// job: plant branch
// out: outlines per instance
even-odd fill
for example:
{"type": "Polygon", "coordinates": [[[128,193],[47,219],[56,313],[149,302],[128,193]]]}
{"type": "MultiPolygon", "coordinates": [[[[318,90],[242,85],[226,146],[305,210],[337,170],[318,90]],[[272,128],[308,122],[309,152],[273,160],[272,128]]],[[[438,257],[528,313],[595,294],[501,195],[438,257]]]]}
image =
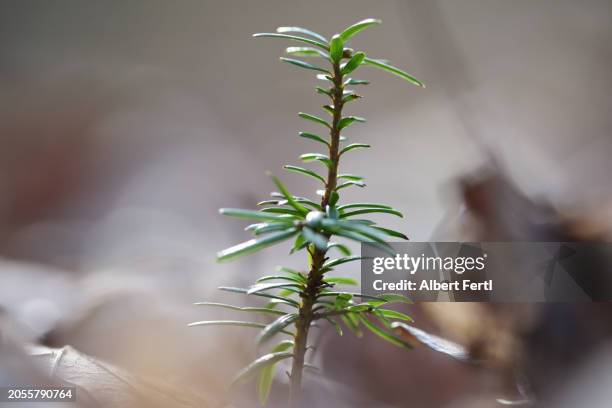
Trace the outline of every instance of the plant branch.
{"type": "MultiPolygon", "coordinates": [[[[301,294],[302,300],[299,311],[299,317],[296,323],[296,334],[294,340],[293,360],[291,373],[289,407],[294,408],[299,408],[302,398],[301,383],[308,337],[309,328],[316,317],[312,309],[318,295],[323,285],[322,267],[326,259],[326,250],[316,249],[311,254],[311,265],[305,291],[301,294]]],[[[337,180],[339,160],[340,130],[338,125],[342,116],[343,78],[338,61],[333,64],[334,75],[332,79],[333,83],[332,95],[333,109],[333,117],[330,133],[329,156],[331,163],[325,183],[325,191],[321,201],[321,208],[325,211],[330,201],[331,196],[337,185],[337,180]]]]}

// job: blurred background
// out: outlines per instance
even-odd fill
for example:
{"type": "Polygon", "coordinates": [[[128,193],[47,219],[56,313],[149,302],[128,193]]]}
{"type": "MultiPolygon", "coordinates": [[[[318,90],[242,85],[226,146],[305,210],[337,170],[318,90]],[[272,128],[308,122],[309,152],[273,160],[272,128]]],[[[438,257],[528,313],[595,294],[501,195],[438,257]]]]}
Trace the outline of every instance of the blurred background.
{"type": "MultiPolygon", "coordinates": [[[[406,214],[405,220],[387,219],[388,226],[405,232],[412,240],[539,239],[543,236],[602,240],[611,225],[612,173],[612,2],[606,0],[570,1],[437,0],[433,1],[140,1],[0,1],[0,282],[0,331],[18,343],[38,343],[53,347],[67,346],[138,375],[188,389],[210,401],[222,401],[226,381],[256,354],[249,329],[186,328],[188,322],[219,316],[219,312],[192,307],[194,301],[226,299],[215,288],[220,285],[245,285],[279,265],[300,266],[303,260],[286,258],[287,247],[269,249],[236,263],[215,265],[215,252],[247,238],[243,223],[218,217],[219,206],[252,208],[273,189],[266,170],[282,177],[297,195],[313,196],[316,182],[282,172],[282,164],[297,164],[299,155],[314,148],[310,142],[297,137],[297,130],[313,130],[296,116],[299,110],[319,114],[322,97],[314,92],[315,77],[278,61],[285,42],[250,38],[253,32],[269,32],[281,25],[305,26],[328,36],[367,16],[383,19],[383,25],[360,34],[355,44],[373,57],[389,59],[427,84],[422,90],[376,70],[361,69],[360,77],[373,83],[362,91],[366,98],[350,107],[350,113],[366,117],[369,123],[349,129],[352,140],[373,144],[373,149],[346,157],[342,170],[367,176],[368,189],[347,191],[346,200],[387,202],[406,214]],[[541,234],[541,226],[553,224],[548,234],[541,234]]],[[[506,374],[495,376],[422,348],[410,353],[371,340],[337,339],[322,329],[320,359],[326,360],[316,389],[328,389],[311,406],[488,407],[517,390],[507,386],[506,374]]],[[[468,342],[457,329],[416,306],[404,310],[416,316],[416,325],[468,342]]],[[[580,339],[585,361],[607,346],[608,325],[596,328],[596,349],[580,339]]],[[[606,393],[576,373],[559,381],[576,386],[575,398],[587,389],[579,380],[606,393]]],[[[493,311],[450,305],[452,311],[472,317],[493,311]]],[[[578,323],[591,319],[590,311],[541,311],[575,316],[578,323]]],[[[609,384],[612,365],[597,357],[595,361],[609,384]]],[[[254,405],[249,389],[234,404],[254,405]]],[[[0,378],[30,378],[8,370],[0,378]]],[[[597,313],[605,322],[610,315],[605,308],[597,313]]],[[[562,355],[574,343],[559,344],[562,355]]],[[[357,267],[345,272],[358,278],[357,267]]]]}

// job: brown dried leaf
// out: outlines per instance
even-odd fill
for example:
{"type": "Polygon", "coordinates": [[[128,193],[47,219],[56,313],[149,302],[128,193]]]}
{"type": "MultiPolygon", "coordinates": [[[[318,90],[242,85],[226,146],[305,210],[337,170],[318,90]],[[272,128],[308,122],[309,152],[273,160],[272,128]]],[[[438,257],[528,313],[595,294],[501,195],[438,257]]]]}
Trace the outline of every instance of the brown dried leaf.
{"type": "Polygon", "coordinates": [[[188,390],[158,381],[140,378],[112,365],[82,353],[69,346],[57,349],[35,346],[28,350],[30,355],[36,359],[54,382],[76,387],[77,401],[82,405],[88,407],[141,408],[200,408],[210,406],[209,402],[188,390]]]}
{"type": "Polygon", "coordinates": [[[435,335],[430,334],[424,331],[407,324],[399,322],[395,322],[390,326],[394,329],[395,333],[414,346],[421,344],[426,346],[433,350],[447,355],[462,362],[472,363],[476,363],[477,361],[471,358],[468,352],[463,346],[435,335]]]}

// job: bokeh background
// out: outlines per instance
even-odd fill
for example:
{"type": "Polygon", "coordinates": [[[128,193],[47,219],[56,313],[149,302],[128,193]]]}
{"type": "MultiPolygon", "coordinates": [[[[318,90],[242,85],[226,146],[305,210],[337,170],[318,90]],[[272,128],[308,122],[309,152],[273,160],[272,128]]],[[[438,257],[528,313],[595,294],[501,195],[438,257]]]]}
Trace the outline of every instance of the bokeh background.
{"type": "MultiPolygon", "coordinates": [[[[374,145],[369,152],[357,152],[343,162],[343,170],[367,176],[368,189],[347,191],[346,200],[388,202],[406,214],[403,220],[388,219],[388,226],[404,231],[413,240],[451,240],[463,238],[461,180],[493,166],[528,199],[544,203],[571,217],[610,212],[612,163],[612,2],[606,0],[568,1],[437,0],[433,1],[125,1],[1,1],[0,13],[0,303],[11,334],[25,341],[60,346],[65,344],[139,374],[158,377],[216,397],[229,377],[254,354],[251,331],[188,329],[186,323],[219,315],[190,305],[193,301],[224,299],[215,289],[220,285],[245,285],[279,265],[299,266],[301,259],[287,259],[285,247],[270,249],[237,263],[216,265],[214,252],[248,238],[240,222],[220,218],[216,210],[221,206],[252,208],[273,189],[266,171],[281,175],[297,195],[312,195],[316,183],[281,170],[284,163],[298,164],[298,155],[314,148],[310,142],[297,137],[297,131],[311,128],[297,117],[297,111],[320,112],[321,97],[314,92],[315,76],[277,61],[286,44],[281,41],[250,38],[253,32],[272,31],[279,25],[299,25],[329,35],[365,17],[382,18],[383,25],[362,33],[354,43],[374,57],[387,58],[428,84],[420,90],[394,77],[364,67],[359,76],[373,83],[362,91],[366,98],[350,107],[351,113],[367,117],[367,124],[350,128],[350,138],[374,145]]],[[[350,354],[339,353],[326,372],[332,390],[348,389],[376,406],[452,407],[477,393],[490,402],[498,388],[480,374],[424,350],[402,355],[382,344],[351,341],[350,354]],[[389,373],[381,356],[392,358],[396,363],[389,373]],[[366,343],[377,351],[364,355],[366,343]]]]}

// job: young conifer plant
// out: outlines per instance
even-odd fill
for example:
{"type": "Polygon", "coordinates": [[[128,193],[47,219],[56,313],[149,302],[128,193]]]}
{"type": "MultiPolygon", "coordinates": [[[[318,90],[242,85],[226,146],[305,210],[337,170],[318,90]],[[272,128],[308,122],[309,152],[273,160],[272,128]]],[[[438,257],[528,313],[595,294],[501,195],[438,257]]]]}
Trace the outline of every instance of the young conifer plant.
{"type": "Polygon", "coordinates": [[[299,166],[285,165],[285,170],[318,180],[322,188],[316,192],[321,198],[317,201],[293,195],[276,177],[271,177],[278,191],[271,194],[272,199],[260,202],[260,210],[223,208],[220,214],[256,222],[246,227],[255,238],[217,253],[219,262],[231,260],[292,239],[291,254],[305,254],[308,264],[303,271],[280,267],[277,273],[259,279],[249,288],[220,287],[221,290],[258,297],[268,302],[264,307],[242,307],[218,303],[202,302],[196,304],[229,309],[247,314],[257,313],[271,317],[268,324],[243,320],[222,320],[194,322],[191,326],[225,325],[261,328],[256,341],[270,350],[240,372],[234,383],[258,377],[259,401],[265,406],[273,380],[276,364],[282,360],[291,359],[289,406],[296,407],[300,405],[302,375],[305,368],[311,368],[306,361],[310,328],[319,320],[331,324],[341,336],[344,327],[359,337],[364,329],[399,347],[411,347],[391,331],[392,320],[412,320],[408,315],[382,307],[393,302],[410,302],[407,298],[394,293],[373,297],[337,288],[358,284],[354,279],[332,275],[338,265],[361,260],[345,245],[335,240],[339,238],[372,245],[387,252],[391,252],[387,240],[408,238],[402,233],[378,226],[372,221],[362,218],[365,214],[382,213],[403,217],[401,213],[388,205],[376,203],[341,203],[340,192],[348,187],[366,187],[362,176],[339,172],[340,159],[345,155],[371,146],[364,143],[352,143],[346,135],[349,126],[366,120],[360,117],[343,114],[345,106],[363,97],[348,87],[368,85],[369,81],[351,78],[362,67],[374,67],[395,75],[416,86],[423,87],[423,83],[384,60],[367,57],[365,53],[346,47],[350,40],[362,30],[381,23],[375,19],[365,19],[328,39],[310,30],[298,27],[279,27],[276,33],[259,33],[253,37],[283,39],[299,44],[287,48],[286,53],[292,57],[319,59],[325,66],[293,58],[280,57],[282,61],[316,73],[316,78],[323,82],[315,91],[330,99],[322,108],[330,115],[327,119],[307,113],[299,113],[299,117],[321,126],[326,133],[299,132],[299,136],[314,142],[325,150],[321,153],[307,153],[300,156],[302,162],[318,162],[325,173],[299,166]],[[277,336],[282,337],[281,341],[271,347],[267,343],[277,336]]]}

